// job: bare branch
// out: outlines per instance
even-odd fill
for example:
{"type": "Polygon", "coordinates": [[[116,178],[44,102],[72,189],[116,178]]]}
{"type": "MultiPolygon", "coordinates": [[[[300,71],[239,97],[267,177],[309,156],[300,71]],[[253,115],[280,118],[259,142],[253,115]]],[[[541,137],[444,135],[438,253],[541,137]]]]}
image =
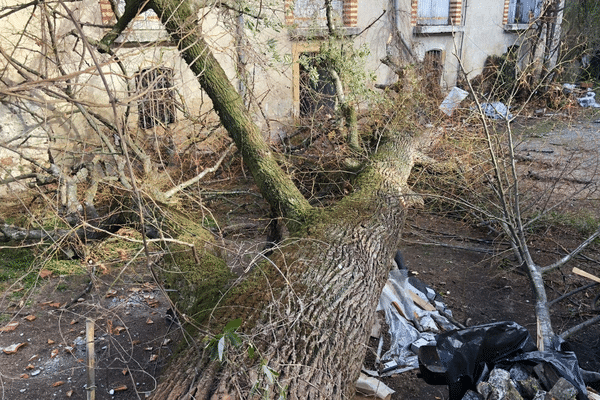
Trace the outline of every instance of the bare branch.
{"type": "Polygon", "coordinates": [[[187,181],[180,184],[164,193],[164,197],[167,199],[171,197],[175,194],[196,183],[209,173],[215,172],[220,166],[223,161],[233,147],[234,147],[235,143],[231,143],[230,145],[222,155],[214,166],[204,170],[199,174],[193,178],[187,181]]]}

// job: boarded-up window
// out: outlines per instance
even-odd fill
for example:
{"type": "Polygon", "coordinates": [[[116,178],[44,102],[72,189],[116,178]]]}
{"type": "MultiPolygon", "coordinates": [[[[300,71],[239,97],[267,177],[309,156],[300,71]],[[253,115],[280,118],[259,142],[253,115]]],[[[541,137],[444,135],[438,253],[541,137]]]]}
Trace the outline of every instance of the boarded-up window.
{"type": "Polygon", "coordinates": [[[526,24],[530,22],[530,20],[538,16],[539,16],[541,3],[539,0],[511,0],[509,4],[508,17],[508,23],[515,24],[526,24]]]}
{"type": "Polygon", "coordinates": [[[168,68],[148,68],[140,70],[136,77],[136,86],[138,94],[140,98],[138,102],[139,122],[140,127],[147,129],[158,125],[165,124],[164,125],[175,122],[175,114],[173,84],[173,71],[168,68]]]}
{"type": "Polygon", "coordinates": [[[450,7],[450,0],[418,0],[417,7],[417,25],[449,25],[450,7]]]}

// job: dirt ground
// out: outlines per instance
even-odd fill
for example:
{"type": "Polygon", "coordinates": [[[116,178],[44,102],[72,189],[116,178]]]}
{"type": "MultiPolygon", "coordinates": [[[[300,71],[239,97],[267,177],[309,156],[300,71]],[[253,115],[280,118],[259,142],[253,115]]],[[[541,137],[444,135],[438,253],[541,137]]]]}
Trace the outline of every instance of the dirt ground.
{"type": "MultiPolygon", "coordinates": [[[[143,271],[122,275],[116,270],[95,279],[89,292],[67,309],[62,308],[86,289],[88,282],[86,276],[45,278],[43,287],[24,304],[16,303],[2,313],[0,344],[0,399],[82,399],[86,397],[85,341],[86,319],[95,320],[96,399],[143,399],[150,394],[182,335],[181,329],[167,318],[168,302],[152,281],[150,274],[143,271]],[[13,354],[6,354],[10,347],[23,344],[13,354]],[[13,330],[5,329],[12,322],[19,323],[13,330]]],[[[452,216],[416,210],[409,213],[401,247],[409,269],[417,273],[417,277],[441,294],[457,320],[468,326],[502,320],[515,321],[535,333],[535,321],[531,288],[524,273],[515,267],[508,247],[493,230],[452,216]]],[[[539,189],[542,182],[554,182],[538,178],[553,168],[554,160],[533,159],[538,154],[546,157],[554,145],[581,154],[581,147],[573,146],[574,140],[560,142],[545,134],[548,141],[523,143],[517,152],[523,157],[523,176],[534,171],[526,184],[539,189]]],[[[550,274],[546,285],[550,299],[590,282],[570,272],[576,266],[600,277],[600,246],[594,244],[586,253],[564,268],[550,274]]],[[[544,265],[577,245],[579,235],[571,225],[533,233],[531,245],[537,263],[544,265]]],[[[591,303],[600,290],[596,286],[556,305],[552,310],[553,323],[558,333],[598,313],[591,303]]],[[[447,387],[427,385],[419,376],[417,370],[382,379],[396,391],[392,400],[448,399],[447,387]]],[[[596,325],[570,339],[583,368],[600,372],[600,336],[596,325]]],[[[595,214],[598,198],[588,191],[584,199],[573,198],[566,207],[573,210],[588,210],[595,214]]],[[[249,255],[254,236],[248,231],[237,232],[226,239],[249,255]]],[[[571,131],[598,135],[599,125],[589,119],[576,126],[570,126],[571,131]]],[[[589,170],[571,175],[581,182],[596,178],[596,174],[589,170]]],[[[261,206],[255,202],[245,210],[256,215],[261,206]]],[[[253,220],[255,225],[249,230],[262,233],[261,221],[253,220]]],[[[570,190],[582,184],[572,179],[570,190]]],[[[239,220],[230,220],[227,225],[239,224],[239,220]]]]}

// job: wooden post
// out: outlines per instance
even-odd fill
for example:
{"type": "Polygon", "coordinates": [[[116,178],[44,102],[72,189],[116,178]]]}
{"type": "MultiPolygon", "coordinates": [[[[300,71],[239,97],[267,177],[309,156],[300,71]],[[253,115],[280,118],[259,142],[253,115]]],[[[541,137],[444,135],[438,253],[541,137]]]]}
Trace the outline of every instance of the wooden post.
{"type": "Polygon", "coordinates": [[[94,338],[94,332],[95,328],[93,320],[88,318],[86,321],[86,338],[87,372],[87,383],[86,387],[87,393],[87,400],[95,400],[95,361],[94,338]]]}

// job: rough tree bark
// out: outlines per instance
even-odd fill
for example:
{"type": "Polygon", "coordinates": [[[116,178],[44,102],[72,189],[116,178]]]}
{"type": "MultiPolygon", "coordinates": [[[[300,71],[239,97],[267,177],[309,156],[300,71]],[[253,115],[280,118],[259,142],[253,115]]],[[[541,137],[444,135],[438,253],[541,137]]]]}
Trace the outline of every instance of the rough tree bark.
{"type": "Polygon", "coordinates": [[[359,374],[375,309],[399,241],[405,208],[415,199],[405,185],[412,165],[411,138],[407,135],[391,136],[358,179],[355,192],[330,209],[322,210],[312,208],[277,164],[259,129],[252,121],[241,98],[212,54],[198,27],[197,17],[187,0],[151,0],[148,4],[159,16],[203,88],[211,99],[222,123],[236,143],[260,190],[273,209],[286,218],[288,227],[298,239],[288,244],[267,264],[272,268],[269,286],[261,286],[254,294],[242,291],[228,301],[229,307],[222,307],[221,320],[243,318],[245,331],[260,356],[253,358],[241,355],[233,362],[219,363],[190,347],[170,366],[153,399],[206,399],[251,398],[252,387],[258,382],[258,394],[268,394],[270,399],[283,393],[287,399],[339,399],[349,397],[359,374]],[[254,301],[254,307],[247,307],[248,301],[254,301]],[[277,378],[265,371],[277,372],[277,378]],[[233,306],[243,302],[245,307],[233,306]]]}

